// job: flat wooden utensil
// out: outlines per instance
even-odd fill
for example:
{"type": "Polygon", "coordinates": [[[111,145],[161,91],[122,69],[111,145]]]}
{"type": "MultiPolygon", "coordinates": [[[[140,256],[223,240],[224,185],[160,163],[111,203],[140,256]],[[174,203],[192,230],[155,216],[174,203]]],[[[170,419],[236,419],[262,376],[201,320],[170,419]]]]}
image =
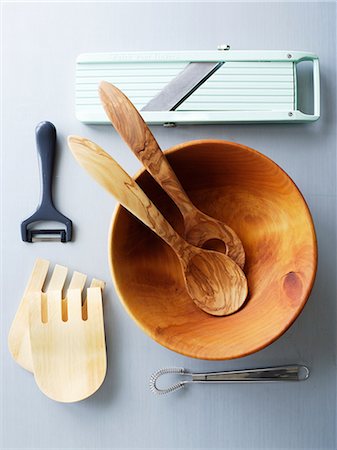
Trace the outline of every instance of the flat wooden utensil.
{"type": "Polygon", "coordinates": [[[46,278],[49,266],[49,261],[42,259],[37,259],[34,266],[25,290],[11,326],[8,337],[8,344],[9,350],[12,356],[17,363],[27,370],[33,371],[32,359],[31,354],[29,335],[29,324],[28,320],[29,316],[29,304],[28,295],[32,292],[37,291],[41,291],[46,278]]]}
{"type": "Polygon", "coordinates": [[[174,251],[178,257],[182,268],[187,291],[197,306],[209,314],[220,316],[231,314],[240,308],[246,298],[248,290],[246,277],[239,266],[229,257],[225,254],[199,248],[188,243],[177,234],[155,206],[138,185],[118,164],[115,160],[96,144],[81,137],[72,136],[68,138],[69,146],[80,165],[84,168],[127,209],[165,241],[174,251]]]}
{"type": "Polygon", "coordinates": [[[149,128],[133,104],[120,90],[110,83],[103,81],[99,87],[99,94],[106,114],[117,131],[147,170],[173,200],[182,214],[184,222],[184,238],[194,246],[202,247],[208,244],[208,248],[221,251],[225,243],[225,253],[231,258],[243,269],[245,261],[245,254],[243,246],[235,231],[221,221],[207,215],[201,211],[191,202],[149,128]],[[216,241],[221,241],[221,246],[216,241]]]}
{"type": "Polygon", "coordinates": [[[31,350],[35,380],[41,391],[51,399],[61,402],[75,402],[86,398],[93,394],[103,383],[106,372],[106,354],[101,287],[92,287],[87,289],[87,300],[83,311],[81,295],[81,289],[68,289],[66,298],[62,300],[62,293],[61,289],[50,290],[46,295],[40,292],[33,292],[29,294],[29,325],[31,350]]]}
{"type": "MultiPolygon", "coordinates": [[[[29,295],[33,292],[42,292],[43,287],[46,282],[46,279],[50,262],[47,260],[39,258],[35,263],[21,301],[11,326],[8,338],[8,346],[11,354],[16,362],[28,371],[33,372],[33,366],[30,343],[29,332],[29,304],[30,306],[29,295]]],[[[67,268],[62,266],[56,265],[47,288],[46,293],[56,290],[62,290],[67,274],[67,268]]],[[[69,289],[78,289],[83,290],[87,276],[79,272],[74,272],[69,285],[69,289]]],[[[100,287],[103,291],[105,284],[102,280],[93,279],[90,286],[93,287],[100,287]]]]}

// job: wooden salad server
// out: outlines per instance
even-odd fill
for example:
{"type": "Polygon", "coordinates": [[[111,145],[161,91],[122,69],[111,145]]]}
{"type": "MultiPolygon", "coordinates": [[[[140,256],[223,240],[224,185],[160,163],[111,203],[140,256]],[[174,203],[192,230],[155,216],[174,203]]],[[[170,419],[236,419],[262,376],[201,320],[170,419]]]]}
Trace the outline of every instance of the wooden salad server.
{"type": "Polygon", "coordinates": [[[186,242],[181,236],[177,234],[155,206],[138,185],[118,164],[115,160],[96,144],[82,137],[70,136],[67,141],[74,156],[79,163],[88,173],[117,199],[121,204],[165,241],[174,251],[179,259],[183,273],[187,290],[192,299],[199,308],[208,313],[217,316],[228,315],[238,310],[244,302],[247,296],[248,290],[246,277],[240,267],[228,256],[222,253],[199,248],[186,242]]]}
{"type": "MultiPolygon", "coordinates": [[[[47,274],[50,264],[48,260],[38,258],[35,263],[15,316],[10,329],[8,337],[8,347],[13,358],[17,363],[28,371],[33,372],[33,365],[29,332],[29,310],[30,302],[29,297],[32,292],[44,292],[47,294],[55,290],[62,289],[67,275],[67,271],[62,271],[63,276],[60,276],[60,266],[56,265],[52,273],[51,278],[48,284],[46,291],[43,291],[43,287],[46,283],[47,274]]],[[[72,275],[68,289],[70,290],[77,289],[83,290],[87,277],[86,275],[75,271],[72,275]]],[[[100,287],[103,291],[105,284],[103,281],[97,279],[93,279],[89,287],[100,287]]]]}
{"type": "MultiPolygon", "coordinates": [[[[102,289],[98,287],[91,287],[87,289],[87,297],[82,306],[81,288],[68,287],[65,299],[62,295],[62,290],[67,274],[67,267],[56,265],[53,273],[54,285],[47,293],[36,291],[28,294],[29,306],[29,319],[28,317],[31,351],[35,381],[42,392],[53,400],[66,403],[79,401],[88,397],[98,390],[105,378],[107,365],[102,298],[102,289]]],[[[79,273],[78,285],[84,284],[86,276],[79,273]]]]}
{"type": "MultiPolygon", "coordinates": [[[[225,245],[225,253],[243,269],[245,261],[245,254],[243,246],[235,231],[221,221],[207,215],[198,209],[190,200],[149,128],[133,104],[120,90],[110,83],[102,81],[99,87],[99,94],[106,113],[114,127],[126,143],[148,171],[174,201],[183,216],[185,231],[184,237],[190,244],[201,247],[208,241],[221,240],[225,245]]],[[[218,245],[213,249],[220,250],[218,245]]]]}

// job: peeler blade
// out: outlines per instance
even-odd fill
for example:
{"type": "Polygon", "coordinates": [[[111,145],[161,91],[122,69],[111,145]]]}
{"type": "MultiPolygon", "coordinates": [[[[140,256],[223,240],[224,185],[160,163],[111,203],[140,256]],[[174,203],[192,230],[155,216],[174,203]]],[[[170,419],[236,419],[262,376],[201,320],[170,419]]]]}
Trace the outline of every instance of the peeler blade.
{"type": "Polygon", "coordinates": [[[49,242],[66,242],[66,230],[60,229],[39,230],[41,229],[37,230],[27,230],[27,242],[42,242],[40,241],[49,242]],[[55,236],[56,237],[51,237],[51,236],[55,236]]]}

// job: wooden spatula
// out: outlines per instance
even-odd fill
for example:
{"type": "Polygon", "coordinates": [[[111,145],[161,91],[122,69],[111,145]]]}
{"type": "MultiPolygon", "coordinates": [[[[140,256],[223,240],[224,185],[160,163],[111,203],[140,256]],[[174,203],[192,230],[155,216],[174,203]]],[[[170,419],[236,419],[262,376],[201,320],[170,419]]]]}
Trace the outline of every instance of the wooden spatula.
{"type": "MultiPolygon", "coordinates": [[[[62,289],[49,290],[46,294],[35,292],[29,294],[29,319],[30,341],[35,380],[41,391],[51,399],[61,402],[75,402],[86,398],[91,395],[100,387],[104,380],[106,372],[106,355],[102,300],[102,290],[98,287],[87,289],[87,299],[84,312],[82,305],[81,289],[68,289],[66,298],[62,299],[62,289]]],[[[60,273],[60,281],[63,274],[60,273]]]]}
{"type": "MultiPolygon", "coordinates": [[[[32,271],[21,301],[11,326],[8,338],[8,344],[11,355],[17,363],[27,370],[33,372],[33,365],[30,345],[29,330],[29,295],[33,292],[41,292],[45,283],[50,263],[48,260],[39,258],[36,261],[32,271]]],[[[56,265],[47,288],[47,293],[57,289],[62,290],[64,285],[67,274],[67,268],[62,266],[56,265]]],[[[79,272],[74,272],[69,285],[69,289],[78,289],[83,290],[87,276],[79,272]]],[[[103,281],[94,278],[91,283],[90,287],[100,287],[103,291],[105,284],[103,281]]]]}

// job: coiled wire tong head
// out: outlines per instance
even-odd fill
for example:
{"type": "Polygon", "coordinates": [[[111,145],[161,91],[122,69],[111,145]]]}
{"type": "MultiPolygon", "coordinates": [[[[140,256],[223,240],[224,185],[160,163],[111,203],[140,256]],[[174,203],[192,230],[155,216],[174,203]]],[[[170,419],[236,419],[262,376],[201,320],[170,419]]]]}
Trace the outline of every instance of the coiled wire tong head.
{"type": "Polygon", "coordinates": [[[278,367],[243,370],[220,372],[198,373],[191,373],[183,368],[168,368],[160,369],[151,376],[150,381],[150,388],[153,393],[161,395],[170,393],[185,387],[186,384],[197,383],[206,384],[238,382],[264,382],[287,381],[299,381],[306,380],[309,376],[310,372],[307,366],[301,365],[288,365],[278,367]],[[186,378],[164,389],[157,387],[157,382],[160,377],[166,374],[175,374],[180,375],[186,378]]]}

